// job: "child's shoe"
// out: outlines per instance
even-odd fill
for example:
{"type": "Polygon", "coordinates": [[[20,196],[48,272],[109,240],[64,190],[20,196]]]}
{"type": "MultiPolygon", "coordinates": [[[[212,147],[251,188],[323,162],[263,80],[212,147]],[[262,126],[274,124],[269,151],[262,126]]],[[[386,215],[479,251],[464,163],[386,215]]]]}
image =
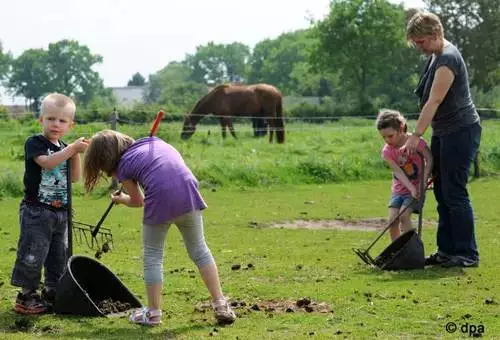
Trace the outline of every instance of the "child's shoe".
{"type": "Polygon", "coordinates": [[[47,311],[47,307],[43,302],[39,294],[35,291],[28,292],[30,293],[23,294],[19,292],[16,299],[16,303],[14,308],[15,312],[26,315],[29,315],[45,313],[47,311]]]}
{"type": "Polygon", "coordinates": [[[160,325],[161,321],[162,311],[159,309],[151,309],[148,307],[142,307],[144,308],[137,309],[133,311],[128,320],[133,323],[142,325],[153,326],[160,325]]]}
{"type": "Polygon", "coordinates": [[[236,315],[228,303],[226,299],[220,299],[212,302],[212,306],[214,310],[216,320],[217,319],[218,324],[231,324],[235,321],[236,317],[236,315]]]}
{"type": "Polygon", "coordinates": [[[48,311],[53,311],[55,305],[56,295],[56,291],[53,289],[48,290],[44,288],[41,293],[41,298],[43,302],[46,306],[48,311]]]}

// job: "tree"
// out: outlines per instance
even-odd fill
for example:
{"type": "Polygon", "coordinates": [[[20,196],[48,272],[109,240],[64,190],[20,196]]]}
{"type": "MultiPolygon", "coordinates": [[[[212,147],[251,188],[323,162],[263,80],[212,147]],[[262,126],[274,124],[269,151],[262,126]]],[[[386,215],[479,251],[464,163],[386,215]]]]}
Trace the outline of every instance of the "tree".
{"type": "Polygon", "coordinates": [[[165,106],[167,110],[177,112],[187,112],[201,96],[207,93],[208,87],[203,83],[198,83],[191,80],[191,70],[185,62],[174,61],[169,63],[167,66],[155,74],[149,76],[148,86],[146,90],[145,99],[146,103],[160,103],[165,106]]]}
{"type": "Polygon", "coordinates": [[[27,50],[12,62],[12,73],[7,86],[17,95],[21,95],[33,102],[32,109],[38,111],[40,99],[44,95],[50,92],[58,92],[75,97],[79,103],[86,104],[95,96],[105,94],[103,82],[98,73],[91,68],[96,64],[102,62],[102,56],[91,54],[87,46],[79,45],[77,41],[64,40],[49,44],[48,50],[40,49],[31,49],[27,50]]]}
{"type": "Polygon", "coordinates": [[[207,93],[207,87],[203,84],[196,83],[191,81],[186,82],[173,83],[163,89],[161,96],[159,101],[164,105],[170,110],[177,112],[182,112],[184,113],[190,111],[199,98],[207,93]]]}
{"type": "Polygon", "coordinates": [[[48,51],[48,67],[50,78],[51,90],[76,97],[78,101],[84,104],[88,103],[94,95],[102,94],[104,88],[103,81],[97,72],[91,68],[95,65],[101,63],[103,59],[100,55],[92,54],[86,45],[80,45],[77,41],[71,40],[62,40],[58,42],[49,44],[48,51]]]}
{"type": "Polygon", "coordinates": [[[371,111],[370,91],[382,79],[387,78],[387,74],[396,71],[393,66],[398,54],[406,47],[404,33],[405,12],[402,5],[394,5],[385,0],[354,0],[350,1],[334,0],[331,4],[330,14],[323,20],[316,23],[314,27],[315,34],[319,42],[315,47],[310,61],[316,69],[328,70],[333,73],[341,70],[342,74],[341,79],[346,87],[357,94],[359,108],[360,112],[371,111]]]}
{"type": "Polygon", "coordinates": [[[191,77],[191,69],[183,62],[174,61],[166,65],[163,69],[159,71],[155,74],[149,75],[148,86],[146,90],[145,97],[145,101],[148,103],[154,103],[159,102],[162,95],[163,90],[167,87],[173,84],[182,84],[190,81],[191,77]]]}
{"type": "Polygon", "coordinates": [[[236,42],[229,44],[217,44],[210,42],[206,45],[198,46],[194,55],[187,55],[185,59],[185,63],[191,70],[191,80],[200,83],[204,83],[210,85],[236,81],[240,80],[246,76],[246,64],[250,56],[250,48],[244,44],[236,42]]]}
{"type": "Polygon", "coordinates": [[[311,30],[299,30],[283,34],[275,39],[266,39],[258,43],[255,47],[249,62],[249,83],[258,83],[262,82],[272,84],[281,89],[284,93],[302,95],[312,95],[318,91],[320,75],[312,71],[310,67],[309,60],[310,52],[312,47],[316,42],[316,37],[311,34],[311,30]]]}
{"type": "Polygon", "coordinates": [[[12,57],[10,53],[6,53],[4,52],[2,44],[0,40],[0,81],[2,81],[7,75],[9,71],[12,60],[12,57]]]}
{"type": "Polygon", "coordinates": [[[42,49],[27,49],[19,57],[13,60],[12,65],[12,73],[7,84],[14,94],[18,96],[23,96],[31,102],[33,111],[38,111],[40,102],[40,98],[51,90],[50,83],[49,73],[47,68],[48,64],[48,54],[42,49]]]}
{"type": "Polygon", "coordinates": [[[127,86],[144,86],[146,82],[145,83],[145,78],[138,72],[132,76],[131,80],[128,81],[127,86]]]}
{"type": "Polygon", "coordinates": [[[476,86],[484,90],[488,90],[500,83],[500,31],[500,9],[499,0],[425,0],[424,1],[430,11],[439,15],[444,27],[446,37],[459,48],[469,68],[471,79],[471,84],[476,86]]]}

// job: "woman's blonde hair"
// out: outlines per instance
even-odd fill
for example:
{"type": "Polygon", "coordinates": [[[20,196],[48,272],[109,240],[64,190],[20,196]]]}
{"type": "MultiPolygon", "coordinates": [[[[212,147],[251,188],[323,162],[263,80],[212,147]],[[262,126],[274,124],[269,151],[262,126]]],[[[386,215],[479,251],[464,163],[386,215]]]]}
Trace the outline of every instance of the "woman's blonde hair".
{"type": "Polygon", "coordinates": [[[83,166],[83,170],[84,184],[86,192],[92,191],[104,174],[111,176],[116,169],[122,155],[134,141],[134,139],[124,134],[111,130],[103,130],[93,135],[86,151],[83,166]]]}
{"type": "Polygon", "coordinates": [[[406,120],[400,112],[396,110],[386,109],[380,110],[377,118],[376,123],[377,130],[382,130],[387,128],[391,128],[397,131],[407,132],[407,127],[406,120]]]}
{"type": "Polygon", "coordinates": [[[417,11],[410,19],[407,24],[406,30],[406,34],[408,41],[412,38],[417,38],[429,36],[436,36],[440,38],[444,38],[444,30],[441,21],[438,16],[432,13],[423,11],[417,11]]]}

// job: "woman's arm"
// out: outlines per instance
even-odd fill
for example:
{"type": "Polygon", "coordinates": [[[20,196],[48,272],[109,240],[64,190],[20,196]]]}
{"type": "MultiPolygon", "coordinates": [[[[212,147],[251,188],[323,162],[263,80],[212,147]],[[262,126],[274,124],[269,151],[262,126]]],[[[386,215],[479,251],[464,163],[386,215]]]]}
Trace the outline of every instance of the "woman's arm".
{"type": "Polygon", "coordinates": [[[451,69],[446,66],[440,66],[436,71],[429,97],[423,107],[416,125],[415,131],[408,139],[402,149],[411,154],[415,152],[418,144],[419,138],[424,134],[436,113],[437,109],[444,99],[450,88],[455,78],[455,76],[451,69]]]}
{"type": "Polygon", "coordinates": [[[425,169],[424,178],[425,182],[426,184],[431,175],[433,166],[433,157],[431,151],[427,145],[426,145],[421,152],[424,158],[425,164],[425,169]]]}
{"type": "Polygon", "coordinates": [[[436,71],[429,97],[422,110],[415,129],[416,135],[422,136],[430,124],[437,110],[437,109],[444,99],[450,88],[454,80],[455,76],[451,69],[446,66],[440,66],[436,71]]]}

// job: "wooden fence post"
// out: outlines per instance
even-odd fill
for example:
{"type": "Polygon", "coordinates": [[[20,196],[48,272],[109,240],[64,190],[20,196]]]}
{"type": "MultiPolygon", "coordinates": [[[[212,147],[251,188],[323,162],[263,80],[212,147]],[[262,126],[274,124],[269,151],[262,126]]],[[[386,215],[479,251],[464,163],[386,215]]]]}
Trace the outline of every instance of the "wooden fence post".
{"type": "MultiPolygon", "coordinates": [[[[115,131],[118,131],[118,122],[119,116],[115,106],[111,115],[111,129],[115,131]]],[[[118,188],[118,182],[113,176],[112,181],[112,182],[109,188],[109,189],[113,190],[117,190],[118,188]]]]}

